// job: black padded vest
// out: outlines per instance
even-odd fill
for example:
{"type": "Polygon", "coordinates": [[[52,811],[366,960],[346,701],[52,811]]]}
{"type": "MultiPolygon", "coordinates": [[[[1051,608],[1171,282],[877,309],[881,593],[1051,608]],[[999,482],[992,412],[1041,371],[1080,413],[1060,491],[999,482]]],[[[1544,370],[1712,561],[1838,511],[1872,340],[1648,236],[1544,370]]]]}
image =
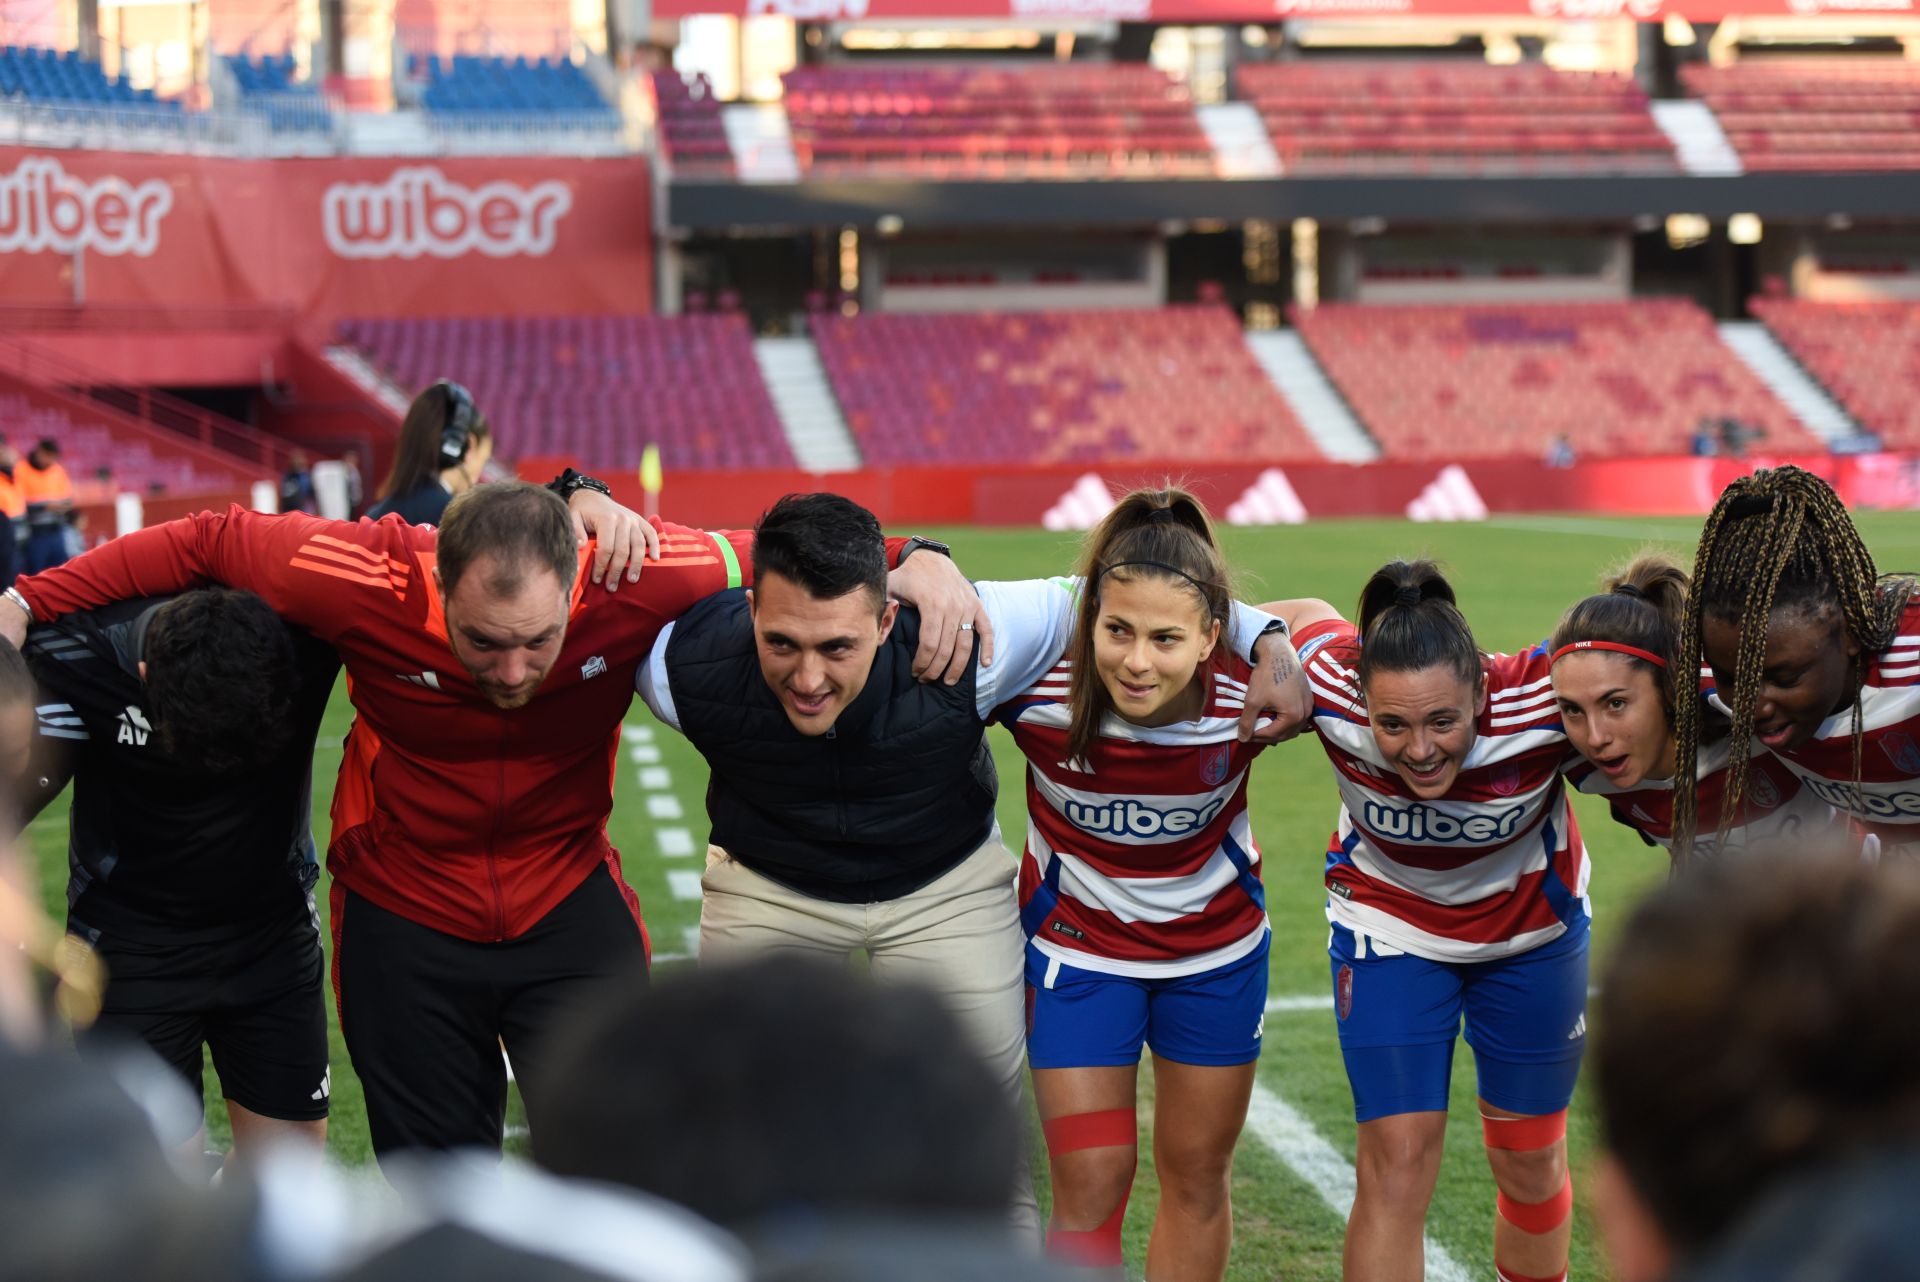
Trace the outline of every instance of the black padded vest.
{"type": "Polygon", "coordinates": [[[915,680],[910,669],[920,626],[917,612],[902,608],[863,689],[825,736],[798,733],[760,671],[745,592],[737,589],[704,599],[679,618],[671,632],[665,659],[669,690],[683,732],[705,758],[711,771],[707,800],[713,842],[751,869],[812,897],[850,904],[896,899],[935,880],[978,848],[991,834],[998,779],[975,705],[977,652],[963,679],[951,686],[915,680]]]}

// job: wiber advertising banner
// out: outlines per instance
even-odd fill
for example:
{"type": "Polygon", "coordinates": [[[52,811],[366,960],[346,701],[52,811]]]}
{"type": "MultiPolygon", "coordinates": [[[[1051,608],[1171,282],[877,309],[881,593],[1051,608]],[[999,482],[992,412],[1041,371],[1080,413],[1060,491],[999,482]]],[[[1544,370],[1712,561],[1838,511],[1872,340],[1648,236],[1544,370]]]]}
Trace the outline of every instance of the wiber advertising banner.
{"type": "Polygon", "coordinates": [[[644,159],[475,158],[238,160],[138,154],[0,148],[0,296],[12,304],[127,303],[179,307],[277,305],[320,320],[357,313],[458,315],[520,311],[546,314],[647,311],[651,297],[650,179],[644,159]]]}

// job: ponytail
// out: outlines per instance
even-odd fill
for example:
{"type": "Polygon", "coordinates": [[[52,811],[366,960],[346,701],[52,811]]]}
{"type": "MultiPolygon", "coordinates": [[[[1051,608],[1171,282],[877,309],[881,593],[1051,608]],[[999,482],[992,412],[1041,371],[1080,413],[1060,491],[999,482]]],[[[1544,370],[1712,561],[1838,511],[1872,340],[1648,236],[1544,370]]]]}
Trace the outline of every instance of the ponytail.
{"type": "Polygon", "coordinates": [[[1562,649],[1584,642],[1601,642],[1611,646],[1624,646],[1656,656],[1661,662],[1657,664],[1630,654],[1623,656],[1651,672],[1671,726],[1678,700],[1697,696],[1697,679],[1689,679],[1679,664],[1678,649],[1688,603],[1689,577],[1685,570],[1663,554],[1647,553],[1603,579],[1604,591],[1581,600],[1568,609],[1553,634],[1548,648],[1556,657],[1562,649]]]}
{"type": "Polygon", "coordinates": [[[1087,537],[1078,568],[1082,586],[1073,640],[1069,703],[1068,760],[1081,760],[1096,736],[1112,702],[1095,669],[1094,651],[1102,585],[1107,582],[1131,582],[1146,578],[1170,582],[1192,591],[1202,608],[1205,624],[1230,625],[1233,598],[1227,566],[1207,511],[1197,498],[1180,488],[1140,489],[1125,495],[1087,537]]]}
{"type": "Polygon", "coordinates": [[[1482,656],[1466,621],[1458,608],[1454,591],[1435,562],[1394,560],[1377,570],[1362,590],[1356,615],[1361,644],[1357,675],[1363,691],[1374,671],[1417,671],[1445,665],[1464,681],[1476,685],[1483,676],[1482,656]]]}

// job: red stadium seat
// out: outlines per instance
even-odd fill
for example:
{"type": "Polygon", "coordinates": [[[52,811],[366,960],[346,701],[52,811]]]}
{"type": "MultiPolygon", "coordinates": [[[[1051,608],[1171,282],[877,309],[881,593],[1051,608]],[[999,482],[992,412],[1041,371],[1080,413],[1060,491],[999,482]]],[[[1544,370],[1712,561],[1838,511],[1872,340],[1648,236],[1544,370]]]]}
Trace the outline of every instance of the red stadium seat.
{"type": "Polygon", "coordinates": [[[1321,456],[1251,354],[1234,314],[1222,306],[1084,312],[813,317],[812,326],[824,367],[868,463],[961,462],[1047,462],[1308,460],[1321,456]]]}
{"type": "Polygon", "coordinates": [[[956,66],[917,68],[803,67],[783,76],[793,151],[803,169],[817,176],[887,172],[923,177],[1206,177],[1217,173],[1217,159],[1184,88],[1163,72],[1140,65],[1065,65],[1015,69],[956,66]]]}
{"type": "Polygon", "coordinates": [[[1920,145],[1913,126],[1920,121],[1920,67],[1896,58],[1852,56],[1848,57],[1772,57],[1744,60],[1722,67],[1693,64],[1680,69],[1683,89],[1709,106],[1747,170],[1788,172],[1920,169],[1920,145]]]}
{"type": "Polygon", "coordinates": [[[1827,303],[1758,299],[1751,302],[1751,310],[1862,427],[1878,436],[1891,449],[1920,449],[1920,304],[1905,302],[1827,303]]]}
{"type": "Polygon", "coordinates": [[[1560,434],[1583,456],[1684,454],[1702,420],[1730,417],[1764,432],[1768,449],[1818,449],[1818,443],[1721,341],[1708,313],[1681,299],[1632,302],[1493,306],[1400,306],[1329,304],[1293,316],[1308,347],[1390,458],[1536,457],[1560,434]]]}
{"type": "Polygon", "coordinates": [[[405,389],[420,389],[445,376],[468,385],[506,455],[571,457],[589,467],[627,471],[637,467],[646,444],[658,443],[666,466],[684,468],[791,467],[794,457],[757,367],[747,319],[738,313],[693,316],[521,317],[356,320],[341,323],[340,334],[405,389]]]}
{"type": "Polygon", "coordinates": [[[1629,78],[1559,72],[1539,64],[1507,67],[1440,59],[1358,60],[1242,64],[1235,72],[1236,93],[1260,111],[1284,166],[1297,173],[1526,173],[1543,172],[1674,173],[1679,167],[1670,142],[1652,119],[1644,92],[1629,78]]]}

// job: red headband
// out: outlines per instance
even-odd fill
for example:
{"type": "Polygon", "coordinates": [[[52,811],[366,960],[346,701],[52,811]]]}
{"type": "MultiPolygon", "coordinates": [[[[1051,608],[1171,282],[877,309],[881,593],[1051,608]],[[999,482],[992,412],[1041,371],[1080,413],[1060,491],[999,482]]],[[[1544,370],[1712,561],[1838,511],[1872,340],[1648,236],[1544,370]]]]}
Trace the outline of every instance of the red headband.
{"type": "Polygon", "coordinates": [[[1666,660],[1646,650],[1623,644],[1600,640],[1584,640],[1570,643],[1553,652],[1550,658],[1550,666],[1569,654],[1578,651],[1607,651],[1625,654],[1648,662],[1660,668],[1669,666],[1666,660]]]}

